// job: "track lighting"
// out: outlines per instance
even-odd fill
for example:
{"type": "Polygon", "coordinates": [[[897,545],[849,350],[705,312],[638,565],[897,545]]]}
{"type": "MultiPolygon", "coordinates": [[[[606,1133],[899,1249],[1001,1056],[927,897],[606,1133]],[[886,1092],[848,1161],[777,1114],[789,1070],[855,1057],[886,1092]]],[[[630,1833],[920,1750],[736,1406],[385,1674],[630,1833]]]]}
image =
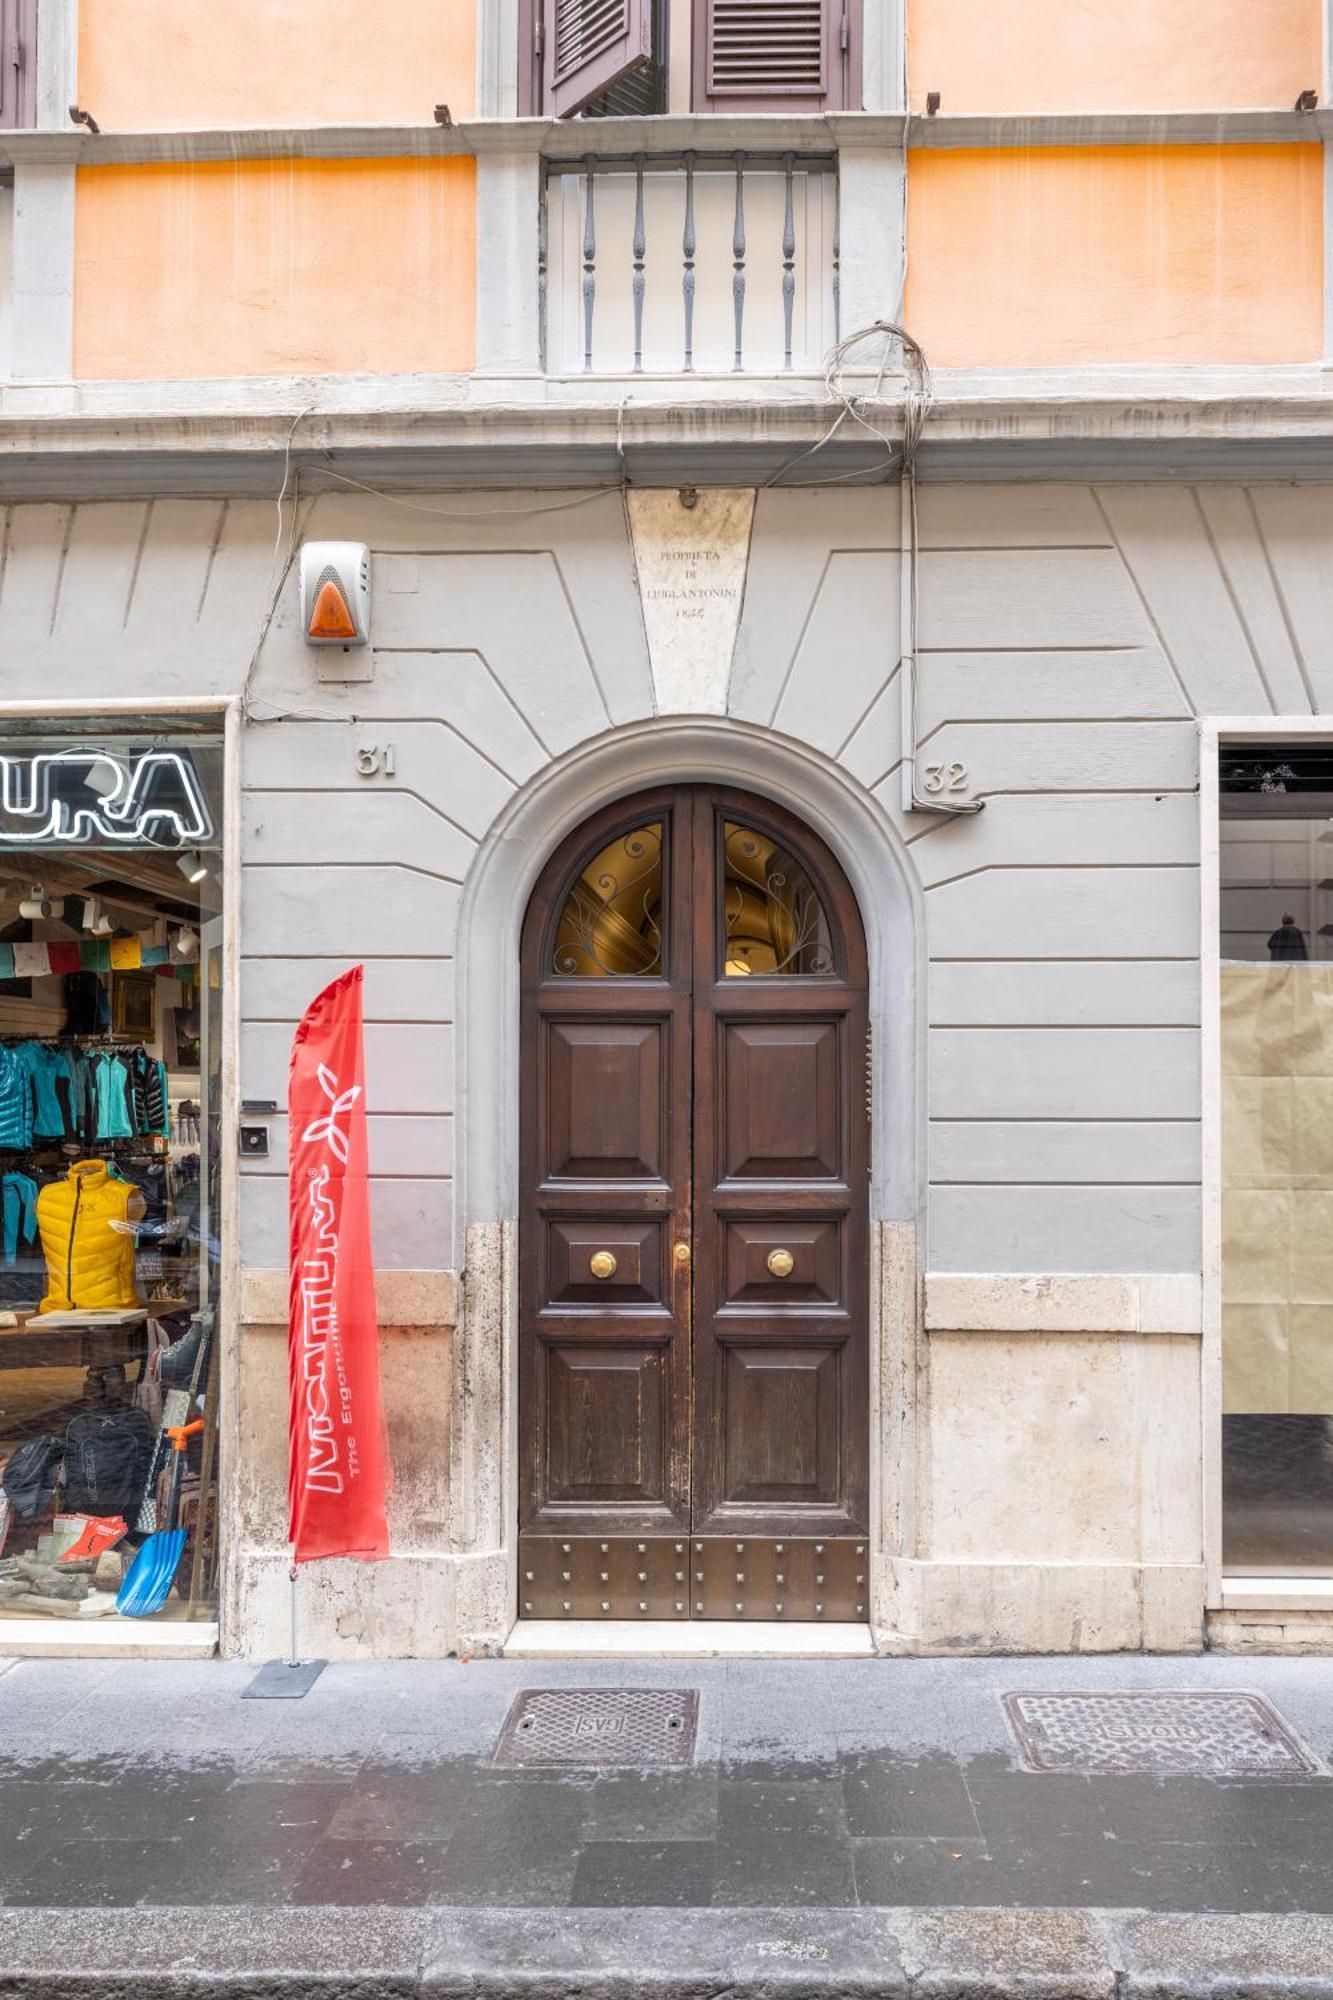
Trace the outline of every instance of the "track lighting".
{"type": "Polygon", "coordinates": [[[37,883],[31,886],[27,897],[21,899],[19,905],[20,916],[27,919],[47,919],[53,915],[53,904],[47,897],[43,884],[37,883]]]}
{"type": "Polygon", "coordinates": [[[199,949],[199,938],[196,932],[187,926],[182,928],[175,934],[174,947],[176,955],[185,961],[197,957],[199,949]]]}
{"type": "Polygon", "coordinates": [[[189,850],[177,859],[177,866],[179,870],[191,884],[197,884],[202,881],[208,872],[207,864],[199,850],[189,850]]]}

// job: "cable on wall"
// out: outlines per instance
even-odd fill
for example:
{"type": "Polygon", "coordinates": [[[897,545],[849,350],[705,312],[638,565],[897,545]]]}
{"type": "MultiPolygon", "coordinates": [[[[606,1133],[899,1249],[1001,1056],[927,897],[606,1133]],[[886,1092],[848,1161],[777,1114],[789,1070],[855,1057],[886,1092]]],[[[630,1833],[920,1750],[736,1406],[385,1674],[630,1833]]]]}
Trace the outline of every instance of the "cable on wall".
{"type": "Polygon", "coordinates": [[[933,377],[923,348],[899,321],[881,318],[842,337],[830,350],[823,369],[826,392],[840,407],[821,438],[778,468],[764,484],[771,489],[795,467],[824,449],[849,421],[858,425],[885,446],[886,455],[880,462],[829,479],[802,482],[814,486],[826,486],[899,470],[901,483],[900,538],[900,601],[901,803],[903,812],[923,812],[949,817],[974,814],[984,809],[984,800],[946,800],[925,795],[918,789],[918,646],[920,591],[916,458],[934,400],[933,377]],[[867,414],[865,404],[877,405],[894,348],[901,350],[904,377],[902,438],[897,442],[867,414]],[[845,380],[854,350],[877,338],[881,344],[877,370],[870,392],[853,393],[845,380]]]}
{"type": "Polygon", "coordinates": [[[880,329],[892,334],[901,344],[905,376],[900,503],[900,651],[901,807],[905,813],[922,812],[951,817],[974,815],[984,809],[985,800],[946,800],[923,795],[916,784],[919,743],[918,698],[918,655],[920,612],[919,526],[916,481],[916,458],[934,400],[933,377],[924,351],[903,326],[893,322],[878,322],[880,329]]]}

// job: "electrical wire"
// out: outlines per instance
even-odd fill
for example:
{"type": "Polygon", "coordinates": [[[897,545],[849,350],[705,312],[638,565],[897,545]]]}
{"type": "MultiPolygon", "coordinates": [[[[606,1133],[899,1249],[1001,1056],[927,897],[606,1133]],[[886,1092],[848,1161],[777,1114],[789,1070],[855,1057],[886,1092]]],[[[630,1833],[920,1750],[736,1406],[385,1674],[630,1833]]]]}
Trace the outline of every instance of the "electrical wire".
{"type": "Polygon", "coordinates": [[[809,485],[840,484],[851,478],[863,479],[901,467],[908,452],[914,454],[934,396],[932,376],[924,352],[906,328],[896,321],[877,320],[846,335],[833,345],[825,359],[823,374],[826,395],[841,406],[820,439],[782,464],[763,484],[765,490],[778,484],[793,468],[825,449],[850,419],[886,447],[883,461],[809,485]],[[905,361],[910,355],[917,380],[904,391],[904,437],[897,441],[865,414],[864,403],[878,404],[894,347],[901,347],[905,361]],[[873,390],[868,395],[851,393],[844,379],[850,369],[852,352],[864,342],[876,338],[882,341],[873,390]]]}
{"type": "Polygon", "coordinates": [[[296,432],[303,419],[313,411],[314,405],[306,405],[293,418],[285,441],[282,478],[276,501],[276,526],[269,573],[271,592],[244,675],[240,699],[242,718],[251,723],[282,719],[279,712],[264,717],[256,713],[256,700],[251,689],[261,652],[274,618],[283,588],[295,558],[297,543],[297,525],[300,513],[299,470],[292,476],[292,450],[296,432]],[[294,490],[289,544],[286,557],[274,582],[281,552],[285,524],[283,510],[289,486],[294,490]]]}
{"type": "MultiPolygon", "coordinates": [[[[827,486],[899,470],[903,481],[909,539],[909,640],[904,652],[913,806],[941,812],[976,811],[983,802],[953,807],[916,797],[916,638],[919,622],[919,550],[914,465],[934,399],[933,377],[924,350],[900,322],[881,318],[839,339],[826,356],[823,373],[826,394],[841,407],[820,438],[780,466],[763,484],[763,491],[776,486],[791,470],[824,450],[850,420],[885,447],[885,457],[876,463],[806,485],[827,486]],[[897,441],[866,414],[864,404],[878,405],[895,345],[904,361],[902,438],[897,441]],[[864,342],[878,338],[881,343],[873,389],[868,396],[851,393],[845,381],[854,351],[864,342]]],[[[297,552],[300,515],[300,473],[291,469],[296,429],[315,406],[306,406],[294,416],[285,440],[282,478],[276,501],[276,527],[269,572],[272,579],[282,551],[285,503],[290,485],[293,503],[287,552],[274,582],[244,677],[240,703],[245,721],[255,723],[294,719],[356,721],[355,716],[314,709],[284,709],[253,694],[253,679],[297,552]]],[[[394,494],[323,465],[319,476],[406,510],[475,525],[566,512],[620,491],[632,556],[633,540],[627,505],[630,482],[623,444],[627,396],[617,410],[616,448],[620,474],[618,481],[561,500],[524,508],[447,509],[394,494]]]]}
{"type": "MultiPolygon", "coordinates": [[[[319,475],[360,491],[406,510],[469,524],[499,522],[567,511],[602,499],[621,490],[626,483],[625,478],[583,491],[566,500],[529,507],[483,511],[447,509],[412,500],[358,480],[321,464],[319,475]]],[[[623,466],[623,450],[618,426],[618,446],[623,466]]],[[[623,404],[620,415],[623,423],[623,404]]]]}
{"type": "Polygon", "coordinates": [[[920,608],[920,542],[916,471],[917,455],[935,398],[933,380],[928,361],[918,342],[900,328],[907,378],[903,396],[903,435],[901,449],[901,503],[904,511],[899,535],[906,557],[906,617],[900,657],[902,676],[902,752],[905,810],[931,813],[942,818],[974,815],[984,809],[984,799],[954,801],[925,796],[918,791],[916,777],[919,746],[918,692],[920,608]]]}
{"type": "MultiPolygon", "coordinates": [[[[315,405],[307,405],[294,416],[285,439],[282,477],[276,501],[276,526],[269,573],[272,587],[243,679],[239,705],[245,722],[256,724],[290,720],[357,721],[356,715],[312,708],[284,708],[253,694],[253,682],[261,654],[297,555],[300,511],[300,468],[291,468],[295,434],[303,419],[314,412],[315,405]],[[284,507],[290,486],[293,499],[288,550],[278,571],[284,532],[284,507]]],[[[471,524],[512,520],[567,511],[619,492],[624,495],[629,484],[624,455],[623,430],[625,405],[622,401],[617,419],[617,450],[621,469],[619,480],[560,501],[522,508],[482,510],[456,510],[437,507],[388,492],[321,464],[319,475],[405,510],[471,524]]],[[[307,524],[319,496],[310,494],[307,524]]]]}

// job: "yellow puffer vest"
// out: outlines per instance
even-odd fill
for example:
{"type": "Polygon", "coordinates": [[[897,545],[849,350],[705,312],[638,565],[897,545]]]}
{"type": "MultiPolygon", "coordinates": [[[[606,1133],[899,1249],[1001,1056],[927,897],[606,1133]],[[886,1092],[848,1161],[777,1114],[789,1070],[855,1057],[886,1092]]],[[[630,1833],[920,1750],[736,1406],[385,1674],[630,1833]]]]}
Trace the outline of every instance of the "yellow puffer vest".
{"type": "Polygon", "coordinates": [[[126,1225],[130,1203],[139,1191],[130,1183],[111,1176],[102,1160],[76,1162],[65,1180],[50,1183],[39,1193],[35,1209],[47,1271],[47,1290],[40,1312],[125,1309],[138,1304],[134,1283],[135,1233],[126,1225]]]}

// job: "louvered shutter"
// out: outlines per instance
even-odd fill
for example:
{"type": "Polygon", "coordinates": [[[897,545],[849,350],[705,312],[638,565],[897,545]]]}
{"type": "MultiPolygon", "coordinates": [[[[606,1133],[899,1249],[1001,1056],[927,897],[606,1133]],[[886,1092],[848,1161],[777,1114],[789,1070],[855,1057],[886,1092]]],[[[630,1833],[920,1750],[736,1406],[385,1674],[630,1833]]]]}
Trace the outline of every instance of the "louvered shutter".
{"type": "Polygon", "coordinates": [[[37,0],[0,0],[0,128],[30,127],[36,125],[36,22],[37,0]]]}
{"type": "Polygon", "coordinates": [[[820,109],[848,108],[852,32],[852,0],[694,0],[694,109],[767,111],[787,108],[820,109]]]}
{"type": "Polygon", "coordinates": [[[559,118],[570,116],[617,83],[650,65],[652,58],[652,0],[542,0],[544,109],[559,118]]]}

